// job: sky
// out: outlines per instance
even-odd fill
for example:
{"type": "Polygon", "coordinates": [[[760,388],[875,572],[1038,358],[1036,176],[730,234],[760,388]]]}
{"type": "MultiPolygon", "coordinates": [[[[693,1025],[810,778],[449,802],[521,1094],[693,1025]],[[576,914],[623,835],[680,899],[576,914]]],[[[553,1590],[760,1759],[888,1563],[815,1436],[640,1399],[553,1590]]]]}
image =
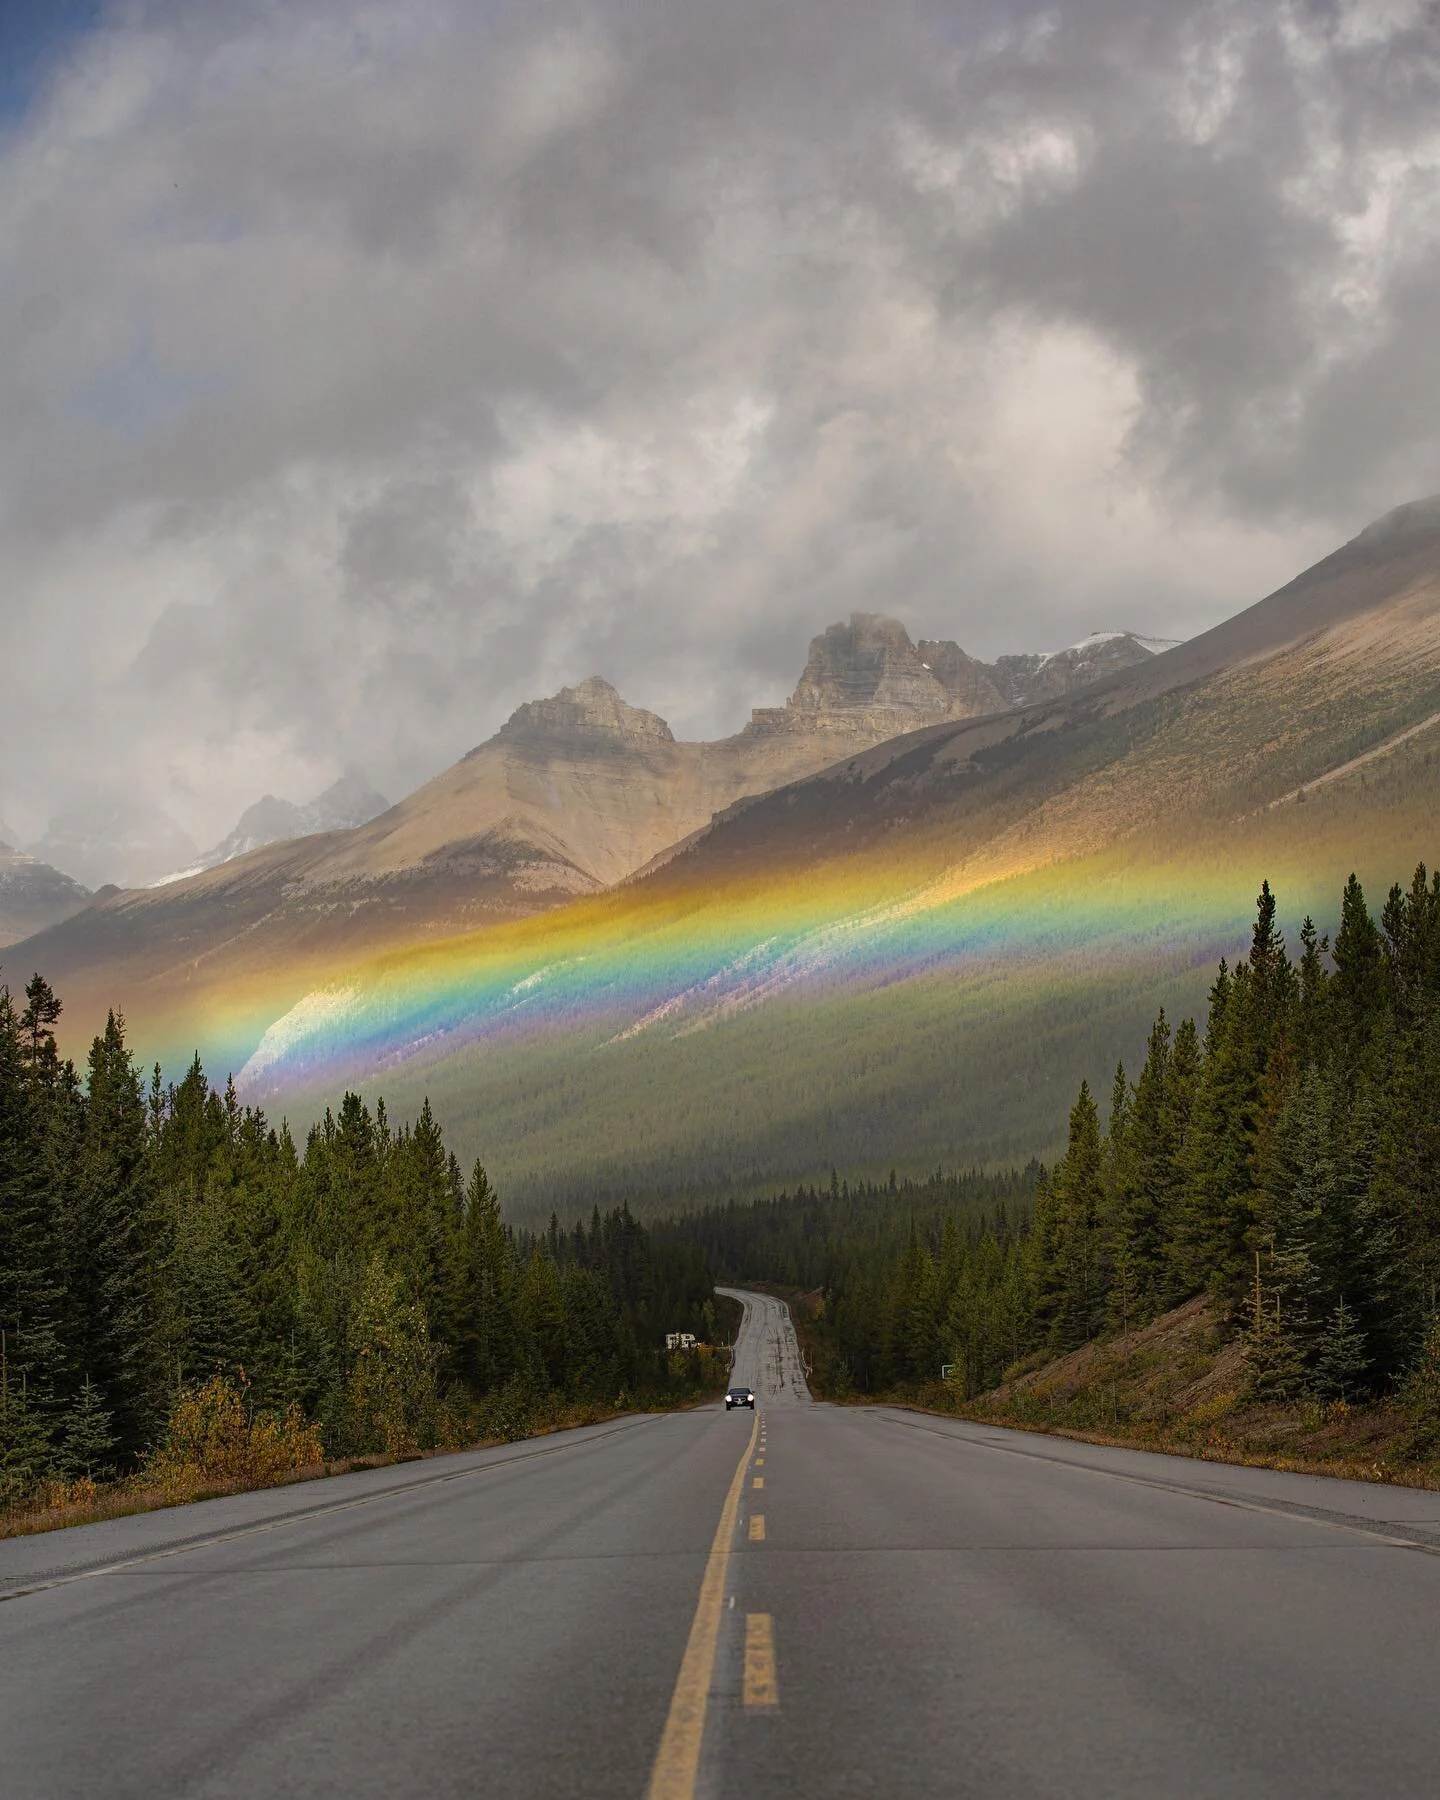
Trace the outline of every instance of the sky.
{"type": "Polygon", "coordinates": [[[488,736],[518,703],[598,672],[688,737],[723,735],[790,691],[812,634],[855,609],[883,611],[980,655],[1057,647],[1101,628],[1184,637],[1262,596],[1393,505],[1440,489],[1440,8],[1414,0],[944,5],[908,0],[403,0],[130,0],[114,6],[6,0],[0,18],[0,812],[28,840],[58,811],[96,800],[160,807],[203,846],[264,791],[305,801],[352,764],[394,799],[488,736]]]}

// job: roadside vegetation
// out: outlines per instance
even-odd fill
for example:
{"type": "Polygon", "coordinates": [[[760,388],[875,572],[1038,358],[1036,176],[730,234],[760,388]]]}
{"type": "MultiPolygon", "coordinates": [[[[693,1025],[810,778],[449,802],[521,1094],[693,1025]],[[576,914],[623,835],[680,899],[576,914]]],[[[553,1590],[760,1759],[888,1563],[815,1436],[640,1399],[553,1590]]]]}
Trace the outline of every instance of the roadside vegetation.
{"type": "Polygon", "coordinates": [[[686,1404],[725,1385],[725,1352],[665,1351],[666,1332],[685,1331],[707,1344],[730,1332],[700,1251],[655,1242],[623,1205],[566,1229],[519,1235],[505,1222],[483,1166],[462,1172],[428,1107],[400,1128],[350,1094],[297,1148],[287,1128],[211,1086],[197,1060],[181,1084],[143,1083],[116,1016],[94,1042],[83,1074],[56,1052],[60,1002],[38,975],[19,1003],[0,985],[0,1532],[288,1480],[360,1459],[399,1459],[642,1408],[686,1404]]]}
{"type": "Polygon", "coordinates": [[[1203,1029],[1157,1017],[1137,1077],[1117,1068],[1105,1117],[1086,1084],[1070,1112],[1067,1150],[1053,1169],[886,1189],[795,1195],[675,1221],[665,1230],[703,1245],[722,1276],[769,1280],[801,1292],[796,1312],[817,1388],[832,1398],[899,1398],[1036,1428],[1068,1430],[1201,1454],[1409,1480],[1440,1480],[1440,879],[1419,868],[1408,888],[1392,888],[1377,921],[1353,876],[1346,887],[1333,945],[1306,921],[1293,959],[1277,927],[1275,896],[1263,885],[1247,955],[1218,968],[1203,1029]]]}

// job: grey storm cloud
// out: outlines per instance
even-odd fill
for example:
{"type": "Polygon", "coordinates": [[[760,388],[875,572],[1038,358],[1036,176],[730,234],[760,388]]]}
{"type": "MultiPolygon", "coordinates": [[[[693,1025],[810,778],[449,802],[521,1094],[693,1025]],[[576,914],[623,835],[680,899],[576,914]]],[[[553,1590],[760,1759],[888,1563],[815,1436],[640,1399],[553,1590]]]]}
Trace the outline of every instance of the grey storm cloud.
{"type": "Polygon", "coordinates": [[[489,734],[517,702],[597,671],[692,736],[731,730],[789,688],[810,634],[854,607],[887,610],[983,654],[1054,646],[1102,626],[1184,635],[1256,597],[1393,503],[1440,487],[1440,21],[1428,3],[874,5],[871,0],[662,0],[657,4],[163,4],[134,0],[78,41],[0,143],[0,545],[1,809],[31,837],[58,808],[123,792],[163,806],[206,843],[264,789],[303,800],[352,762],[396,795],[489,734]]]}

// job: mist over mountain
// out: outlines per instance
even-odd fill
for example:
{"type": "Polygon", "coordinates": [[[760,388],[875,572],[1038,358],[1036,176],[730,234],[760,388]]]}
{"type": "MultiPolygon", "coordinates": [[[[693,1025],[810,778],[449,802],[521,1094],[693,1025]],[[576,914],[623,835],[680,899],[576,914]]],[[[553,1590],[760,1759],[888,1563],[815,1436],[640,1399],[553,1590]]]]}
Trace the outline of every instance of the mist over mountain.
{"type": "Polygon", "coordinates": [[[302,805],[267,794],[245,811],[232,832],[201,857],[196,867],[177,874],[174,879],[215,867],[274,843],[363,825],[388,809],[390,802],[373,787],[362,769],[352,767],[313,801],[302,805]]]}
{"type": "Polygon", "coordinates": [[[0,832],[0,948],[26,938],[81,911],[92,897],[88,889],[58,870],[17,849],[0,832]]]}
{"type": "Polygon", "coordinates": [[[90,888],[112,885],[123,888],[141,887],[165,877],[170,871],[193,863],[198,853],[194,842],[165,811],[139,798],[96,799],[53,816],[43,837],[29,848],[32,854],[90,888]]]}

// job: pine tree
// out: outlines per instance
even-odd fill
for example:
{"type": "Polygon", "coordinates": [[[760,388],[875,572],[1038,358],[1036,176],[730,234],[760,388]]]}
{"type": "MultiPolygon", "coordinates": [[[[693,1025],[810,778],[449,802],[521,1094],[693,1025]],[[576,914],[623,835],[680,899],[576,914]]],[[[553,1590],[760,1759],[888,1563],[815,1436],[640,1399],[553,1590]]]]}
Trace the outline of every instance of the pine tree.
{"type": "Polygon", "coordinates": [[[1363,889],[1353,872],[1348,880],[1342,897],[1341,918],[1332,953],[1334,973],[1330,988],[1340,1064],[1352,1080],[1367,1067],[1384,1006],[1381,939],[1365,903],[1363,889]]]}
{"type": "Polygon", "coordinates": [[[1051,1199],[1054,1210],[1054,1247],[1052,1341],[1061,1351],[1074,1348],[1096,1334],[1104,1318],[1108,1284],[1106,1199],[1098,1113],[1087,1083],[1083,1083],[1070,1117],[1067,1151],[1051,1178],[1051,1199]]]}
{"type": "Polygon", "coordinates": [[[69,1475],[92,1480],[108,1472],[117,1443],[110,1413],[104,1404],[102,1395],[87,1376],[63,1420],[63,1463],[69,1475]]]}
{"type": "Polygon", "coordinates": [[[122,1449],[133,1452],[147,1442],[163,1416],[167,1386],[158,1328],[155,1287],[161,1258],[161,1228],[152,1187],[141,1084],[125,1043],[123,1021],[113,1012],[91,1050],[76,1174],[62,1223],[66,1269],[66,1344],[76,1368],[97,1380],[109,1399],[122,1449]]]}
{"type": "Polygon", "coordinates": [[[5,1334],[5,1368],[12,1385],[27,1394],[29,1410],[42,1430],[62,1384],[59,1325],[61,1273],[53,1203],[47,1180],[46,1137],[57,1115],[59,1084],[45,1055],[34,1053],[35,1035],[16,1017],[8,990],[0,985],[0,1331],[5,1334]]]}
{"type": "Polygon", "coordinates": [[[1370,1367],[1370,1359],[1365,1336],[1353,1312],[1342,1297],[1328,1317],[1318,1343],[1314,1367],[1314,1388],[1319,1397],[1328,1400],[1351,1401],[1365,1389],[1370,1367]]]}

